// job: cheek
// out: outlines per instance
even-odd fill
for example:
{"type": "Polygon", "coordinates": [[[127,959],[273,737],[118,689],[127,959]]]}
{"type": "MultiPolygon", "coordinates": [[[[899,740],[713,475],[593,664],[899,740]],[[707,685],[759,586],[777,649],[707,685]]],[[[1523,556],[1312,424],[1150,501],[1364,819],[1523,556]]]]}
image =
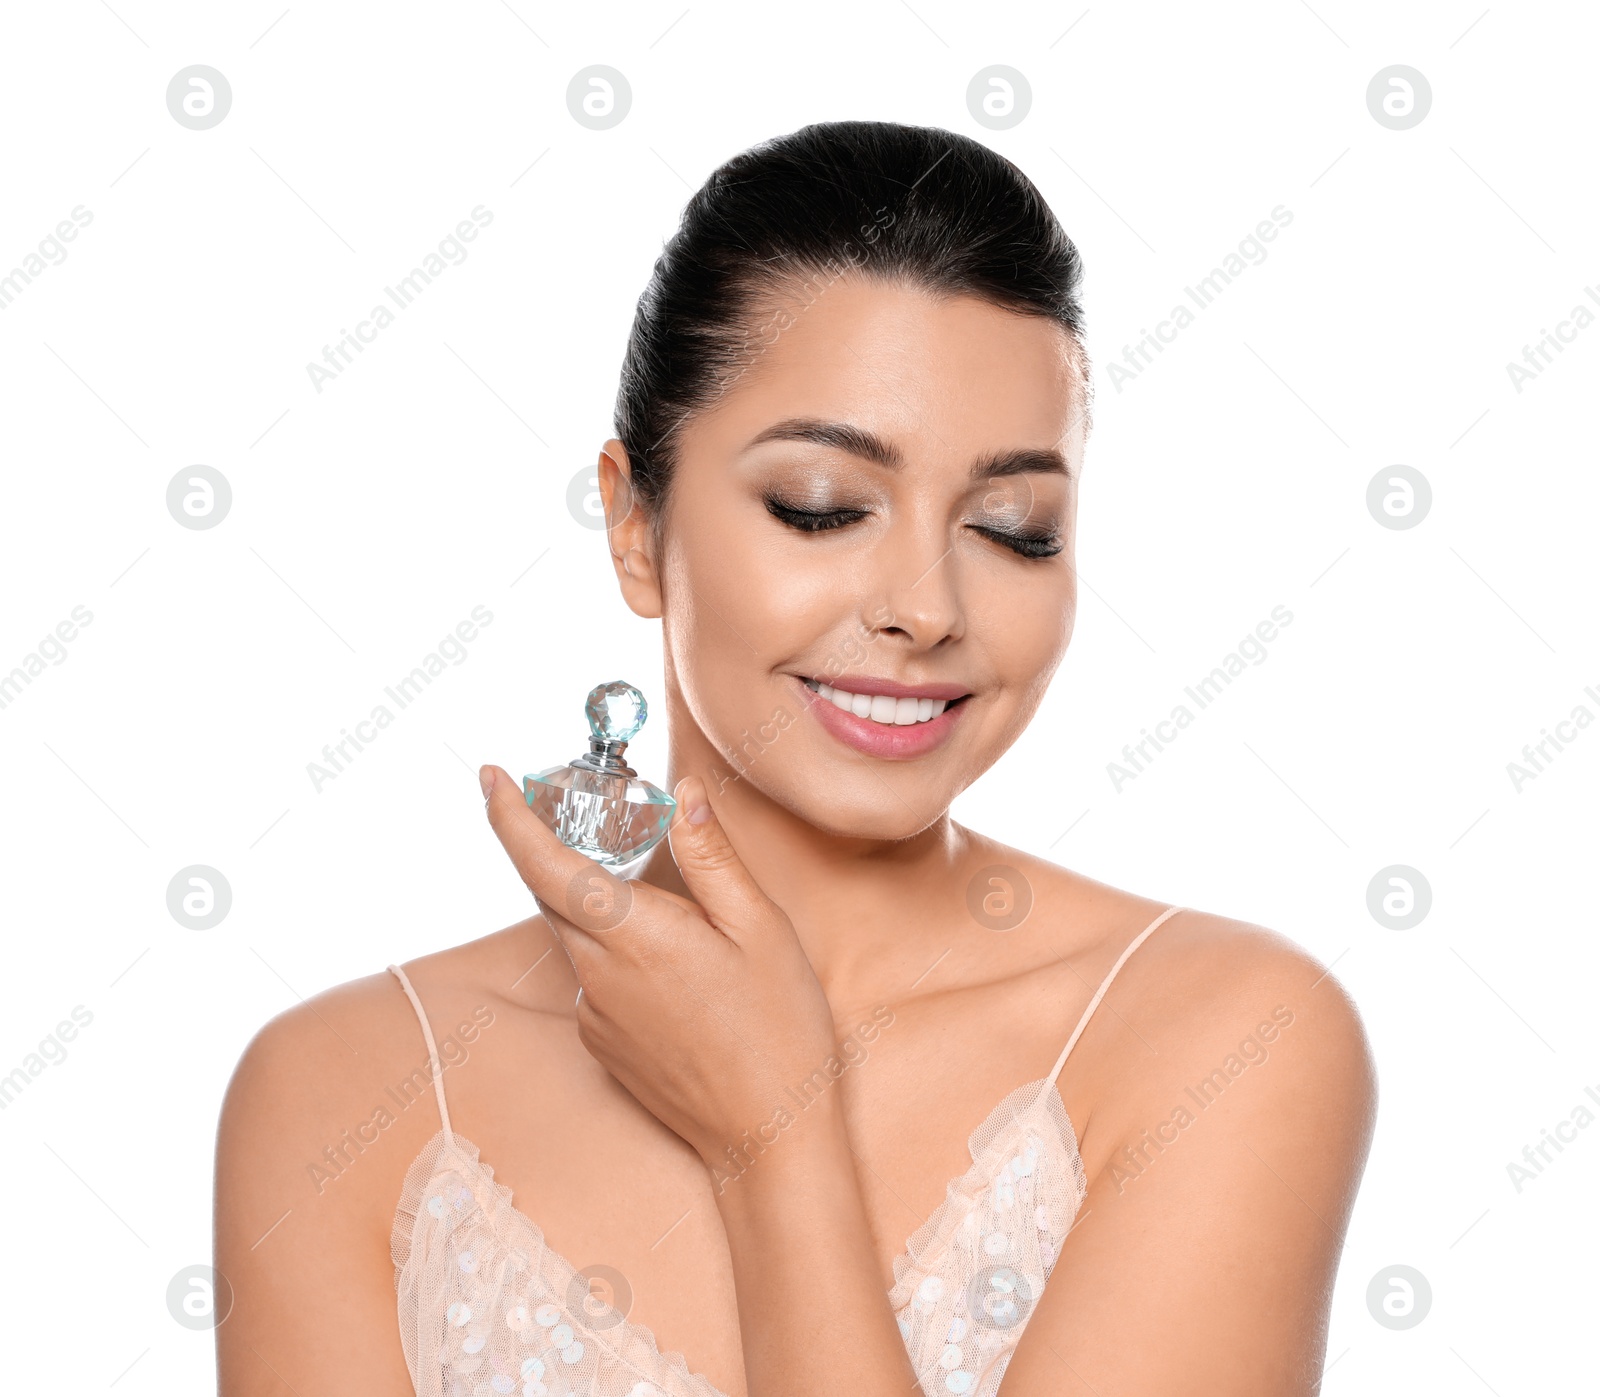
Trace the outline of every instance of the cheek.
{"type": "Polygon", "coordinates": [[[860,608],[846,571],[791,546],[725,507],[720,528],[712,521],[712,510],[683,511],[691,526],[670,531],[665,555],[663,633],[681,689],[698,724],[715,740],[727,741],[742,728],[769,718],[777,701],[790,698],[786,681],[772,674],[812,655],[818,638],[836,630],[842,618],[860,608]]]}
{"type": "Polygon", "coordinates": [[[1014,693],[1040,695],[1064,656],[1074,629],[1077,604],[1076,573],[1071,567],[1058,567],[1041,577],[1023,584],[1011,578],[984,589],[983,598],[969,594],[966,616],[967,638],[983,650],[1000,689],[1014,693]]]}

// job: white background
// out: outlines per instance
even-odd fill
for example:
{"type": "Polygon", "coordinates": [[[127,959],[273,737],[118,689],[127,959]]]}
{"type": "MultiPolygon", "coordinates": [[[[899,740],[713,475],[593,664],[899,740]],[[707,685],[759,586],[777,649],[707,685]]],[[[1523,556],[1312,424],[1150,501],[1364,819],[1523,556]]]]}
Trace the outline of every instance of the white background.
{"type": "MultiPolygon", "coordinates": [[[[573,521],[566,488],[605,438],[633,302],[690,189],[738,149],[814,120],[865,117],[944,126],[985,140],[1035,179],[1082,251],[1099,397],[1079,520],[1084,601],[1073,647],[1030,734],[955,809],[965,823],[1134,891],[1279,928],[1335,968],[1364,1011],[1381,1072],[1380,1125],[1334,1296],[1325,1393],[1562,1391],[1589,1372],[1600,1129],[1588,1129],[1518,1194],[1505,1167],[1598,1086],[1593,858],[1600,730],[1589,728],[1519,793],[1506,766],[1600,684],[1594,602],[1596,325],[1518,393],[1505,367],[1600,284],[1593,146],[1600,26],[1590,6],[1360,3],[1023,7],[881,0],[778,10],[744,5],[190,6],[78,1],[8,10],[0,112],[7,130],[0,273],[18,265],[79,204],[94,221],[0,313],[4,470],[0,674],[82,605],[94,619],[0,715],[6,974],[0,982],[0,1076],[19,1066],[78,1004],[94,1021],[1,1112],[12,1382],[33,1370],[121,1396],[208,1389],[212,1341],[168,1317],[170,1277],[209,1258],[214,1117],[230,1071],[253,1029],[304,994],[516,921],[531,903],[484,822],[473,768],[492,760],[518,775],[576,754],[587,686],[618,674],[659,687],[657,635],[617,600],[600,535],[573,521]],[[1268,655],[1120,792],[1105,768],[1279,604],[1294,614],[1268,655]],[[469,250],[320,394],[305,368],[480,203],[494,218],[469,250]],[[495,618],[448,672],[319,793],[306,767],[479,604],[495,618]],[[1281,203],[1293,223],[1149,368],[1118,391],[1106,368],[1281,203]],[[182,529],[165,508],[169,480],[202,462],[231,482],[231,513],[213,530],[182,529]],[[1399,462],[1427,476],[1434,503],[1415,529],[1381,528],[1366,507],[1368,481],[1399,462]],[[164,101],[171,76],[198,62],[227,76],[233,106],[212,130],[186,130],[164,101]],[[1395,1263],[1421,1270],[1434,1296],[1424,1323],[1397,1333],[1368,1313],[1367,1283],[1395,1263]],[[597,62],[626,75],[633,105],[620,125],[593,132],[568,114],[567,82],[597,62]],[[221,925],[198,932],[168,914],[167,884],[191,863],[221,870],[234,900],[221,925]],[[1422,871],[1434,900],[1419,926],[1396,932],[1368,914],[1367,884],[1392,863],[1422,871]],[[1433,89],[1427,118],[1395,132],[1368,113],[1368,81],[1392,63],[1420,69],[1433,89]],[[968,81],[990,63],[1025,74],[1032,107],[1010,130],[986,131],[967,110],[968,81]]],[[[665,754],[659,727],[633,749],[648,776],[665,754]]]]}

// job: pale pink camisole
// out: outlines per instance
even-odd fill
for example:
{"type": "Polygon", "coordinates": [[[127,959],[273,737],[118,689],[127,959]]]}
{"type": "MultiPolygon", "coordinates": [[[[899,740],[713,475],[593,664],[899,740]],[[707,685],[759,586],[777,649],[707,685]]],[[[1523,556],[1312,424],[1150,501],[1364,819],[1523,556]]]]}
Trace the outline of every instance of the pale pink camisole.
{"type": "MultiPolygon", "coordinates": [[[[689,1370],[681,1352],[661,1352],[650,1329],[597,1298],[586,1276],[546,1244],[540,1226],[517,1207],[469,1139],[453,1131],[443,1091],[441,1065],[427,1015],[402,968],[390,966],[417,1014],[429,1053],[442,1127],[423,1149],[404,1180],[391,1238],[403,1351],[418,1397],[570,1397],[727,1397],[705,1377],[689,1370]]],[[[1055,1082],[1069,1054],[1127,958],[1180,907],[1168,907],[1127,946],[1091,999],[1048,1076],[1012,1089],[968,1138],[971,1167],[948,1184],[944,1201],[912,1236],[893,1265],[896,1284],[887,1295],[924,1392],[992,1397],[1088,1190],[1076,1137],[1055,1082]]]]}

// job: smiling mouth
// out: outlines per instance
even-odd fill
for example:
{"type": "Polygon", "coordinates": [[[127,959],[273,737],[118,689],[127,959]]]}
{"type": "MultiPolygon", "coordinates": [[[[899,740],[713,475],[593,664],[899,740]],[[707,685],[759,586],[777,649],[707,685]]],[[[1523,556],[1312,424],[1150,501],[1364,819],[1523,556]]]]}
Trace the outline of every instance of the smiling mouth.
{"type": "Polygon", "coordinates": [[[812,679],[802,679],[806,687],[841,710],[884,726],[911,726],[930,721],[949,709],[964,703],[971,695],[965,694],[953,699],[857,693],[812,679]]]}

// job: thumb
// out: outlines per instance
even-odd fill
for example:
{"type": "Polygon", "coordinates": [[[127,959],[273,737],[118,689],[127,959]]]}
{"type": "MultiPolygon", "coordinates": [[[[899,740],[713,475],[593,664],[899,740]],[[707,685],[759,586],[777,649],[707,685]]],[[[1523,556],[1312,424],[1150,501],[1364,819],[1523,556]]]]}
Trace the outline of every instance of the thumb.
{"type": "Polygon", "coordinates": [[[687,775],[675,786],[678,814],[670,826],[669,841],[673,858],[688,889],[713,925],[736,941],[755,925],[755,919],[771,905],[737,854],[710,803],[703,779],[687,775]]]}

